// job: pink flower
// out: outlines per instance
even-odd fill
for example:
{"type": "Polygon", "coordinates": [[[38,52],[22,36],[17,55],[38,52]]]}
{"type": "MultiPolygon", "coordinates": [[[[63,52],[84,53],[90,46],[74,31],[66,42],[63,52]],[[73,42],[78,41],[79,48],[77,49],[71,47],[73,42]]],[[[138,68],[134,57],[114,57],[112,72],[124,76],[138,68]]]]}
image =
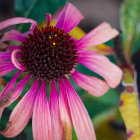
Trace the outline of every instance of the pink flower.
{"type": "Polygon", "coordinates": [[[25,95],[17,105],[11,114],[5,129],[0,131],[1,134],[7,137],[14,137],[20,133],[25,127],[33,114],[32,120],[34,140],[60,140],[63,138],[68,140],[72,138],[72,133],[73,124],[79,140],[95,140],[96,138],[93,126],[89,116],[81,100],[71,85],[66,77],[71,75],[78,86],[86,90],[90,94],[94,96],[100,96],[107,92],[109,86],[115,88],[120,83],[122,75],[122,71],[115,65],[109,61],[109,59],[104,56],[90,50],[86,50],[87,47],[96,46],[109,40],[118,35],[118,30],[112,29],[108,23],[104,22],[90,32],[79,40],[77,40],[70,36],[69,33],[83,18],[82,14],[71,3],[67,3],[63,9],[53,17],[57,21],[55,26],[50,26],[51,17],[50,13],[46,15],[47,21],[47,26],[41,30],[37,28],[37,22],[28,18],[15,18],[9,19],[0,23],[0,30],[11,25],[23,23],[32,23],[29,31],[23,34],[15,30],[11,30],[5,34],[1,41],[8,41],[10,40],[19,41],[21,45],[17,46],[9,46],[10,52],[0,52],[0,77],[5,75],[15,69],[19,70],[0,94],[0,116],[5,108],[17,99],[20,95],[27,81],[32,77],[35,81],[30,90],[25,95]],[[106,81],[94,77],[85,75],[75,70],[78,63],[80,63],[103,77],[106,81]],[[51,83],[51,92],[48,105],[46,94],[46,84],[51,83]],[[26,72],[27,74],[15,87],[15,82],[20,74],[26,72]],[[59,83],[60,87],[60,94],[57,93],[56,87],[56,83],[59,83]],[[38,91],[40,81],[41,85],[39,92],[38,91]]]}

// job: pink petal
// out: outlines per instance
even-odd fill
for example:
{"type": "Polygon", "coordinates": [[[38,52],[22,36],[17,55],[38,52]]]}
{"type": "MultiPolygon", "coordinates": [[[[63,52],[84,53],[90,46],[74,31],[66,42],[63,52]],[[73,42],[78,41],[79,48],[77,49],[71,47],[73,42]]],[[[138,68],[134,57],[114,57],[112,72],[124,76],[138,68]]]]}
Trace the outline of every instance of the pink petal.
{"type": "Polygon", "coordinates": [[[84,52],[77,60],[79,63],[85,66],[91,70],[102,76],[108,83],[112,88],[115,88],[120,82],[122,78],[123,73],[121,69],[111,62],[110,61],[107,57],[104,56],[94,52],[94,54],[92,55],[88,54],[84,54],[84,52]]]}
{"type": "Polygon", "coordinates": [[[66,32],[69,32],[71,30],[76,26],[80,23],[79,22],[83,19],[83,16],[80,12],[75,6],[70,3],[67,3],[63,9],[63,10],[60,15],[56,25],[56,27],[60,28],[64,28],[62,29],[66,32]]]}
{"type": "Polygon", "coordinates": [[[74,80],[77,84],[77,85],[85,90],[90,94],[94,96],[101,96],[107,92],[109,88],[109,85],[105,82],[102,80],[101,80],[98,78],[92,76],[88,76],[81,73],[77,71],[75,71],[72,75],[72,76],[74,80]]]}
{"type": "Polygon", "coordinates": [[[41,86],[40,91],[37,96],[35,103],[33,114],[32,126],[33,128],[33,134],[34,140],[51,140],[52,134],[51,122],[51,118],[48,104],[47,100],[46,93],[45,81],[43,81],[41,86]]]}
{"type": "Polygon", "coordinates": [[[64,136],[63,138],[67,140],[68,139],[72,139],[72,127],[73,129],[72,122],[70,112],[67,99],[65,88],[63,82],[62,84],[62,80],[60,80],[60,91],[59,102],[60,116],[64,132],[64,136]]]}
{"type": "Polygon", "coordinates": [[[72,119],[74,126],[78,139],[79,140],[96,140],[96,138],[94,130],[91,119],[90,118],[81,100],[73,88],[70,84],[67,79],[65,79],[65,83],[66,87],[65,85],[67,92],[67,96],[70,109],[72,119]]]}
{"type": "Polygon", "coordinates": [[[76,42],[78,48],[84,48],[98,45],[103,43],[117,36],[120,33],[116,30],[111,28],[111,27],[108,23],[104,22],[98,26],[86,35],[76,42]]]}
{"type": "Polygon", "coordinates": [[[11,58],[11,53],[9,52],[0,52],[0,62],[7,61],[5,60],[10,60],[11,58]]]}
{"type": "Polygon", "coordinates": [[[50,113],[51,113],[52,125],[53,135],[52,140],[62,140],[63,131],[62,128],[60,118],[59,106],[59,102],[58,95],[56,90],[54,81],[52,81],[51,84],[51,92],[49,101],[50,113]]]}
{"type": "Polygon", "coordinates": [[[8,46],[8,48],[11,52],[17,49],[21,49],[20,48],[19,46],[8,46]]]}
{"type": "Polygon", "coordinates": [[[18,77],[21,74],[21,71],[19,71],[15,74],[15,76],[12,78],[12,80],[7,84],[6,87],[2,90],[2,92],[0,93],[0,108],[2,106],[3,102],[2,99],[6,96],[6,98],[8,98],[8,95],[11,96],[11,93],[13,89],[16,81],[18,77]],[[9,95],[10,94],[10,95],[9,95]]]}
{"type": "Polygon", "coordinates": [[[51,21],[51,14],[46,14],[47,26],[49,26],[51,21]]]}
{"type": "Polygon", "coordinates": [[[7,41],[11,40],[23,42],[25,39],[25,38],[24,34],[21,33],[15,30],[11,30],[11,31],[5,33],[1,40],[2,41],[7,41]]]}
{"type": "Polygon", "coordinates": [[[8,122],[5,129],[1,131],[1,134],[5,136],[10,138],[13,137],[17,136],[20,132],[24,129],[31,117],[34,105],[35,100],[37,93],[39,81],[40,80],[36,80],[32,87],[28,92],[22,99],[15,108],[11,114],[8,122]]]}
{"type": "Polygon", "coordinates": [[[5,75],[15,69],[15,67],[12,62],[4,62],[0,63],[0,77],[4,76],[5,75]]]}
{"type": "Polygon", "coordinates": [[[32,25],[37,26],[37,22],[33,20],[28,18],[16,17],[17,18],[13,18],[3,21],[4,22],[0,22],[0,30],[12,25],[24,23],[32,23],[32,25]]]}

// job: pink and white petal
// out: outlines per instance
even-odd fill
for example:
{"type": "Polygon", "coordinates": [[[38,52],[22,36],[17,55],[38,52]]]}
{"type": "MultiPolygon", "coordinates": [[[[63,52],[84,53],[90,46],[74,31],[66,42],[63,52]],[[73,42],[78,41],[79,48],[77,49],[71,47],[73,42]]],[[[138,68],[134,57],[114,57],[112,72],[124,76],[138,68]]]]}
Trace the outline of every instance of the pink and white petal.
{"type": "Polygon", "coordinates": [[[62,124],[62,125],[64,132],[63,139],[68,140],[72,140],[72,127],[73,129],[72,121],[70,113],[70,111],[67,98],[66,91],[63,83],[61,79],[60,82],[60,91],[59,102],[60,116],[62,124]]]}
{"type": "Polygon", "coordinates": [[[64,28],[62,29],[66,32],[68,32],[78,25],[79,23],[83,18],[83,16],[80,12],[75,6],[70,3],[67,3],[63,9],[63,10],[60,15],[57,22],[56,27],[60,28],[64,28]]]}
{"type": "Polygon", "coordinates": [[[85,66],[91,70],[102,76],[112,88],[115,88],[121,81],[123,73],[121,69],[117,66],[111,62],[110,61],[108,58],[102,55],[98,54],[94,52],[94,55],[83,54],[82,56],[77,59],[77,61],[81,64],[85,66]]]}
{"type": "Polygon", "coordinates": [[[11,52],[17,49],[21,49],[20,48],[19,46],[8,46],[8,48],[11,52]]]}
{"type": "Polygon", "coordinates": [[[65,85],[67,92],[67,96],[70,109],[72,119],[78,140],[96,140],[96,138],[94,130],[91,119],[90,118],[81,100],[71,85],[68,81],[69,80],[65,79],[65,83],[66,87],[65,85]]]}
{"type": "Polygon", "coordinates": [[[103,43],[117,36],[120,33],[115,29],[111,28],[111,27],[108,23],[104,22],[98,26],[86,35],[76,42],[76,44],[79,49],[83,49],[84,48],[98,45],[103,43]]]}
{"type": "Polygon", "coordinates": [[[6,99],[8,100],[10,97],[11,96],[11,93],[14,87],[15,83],[18,77],[21,74],[21,71],[19,71],[15,74],[15,76],[12,78],[12,80],[9,82],[4,89],[2,90],[2,92],[0,93],[0,107],[2,107],[2,104],[4,104],[6,102],[6,99]],[[1,100],[4,99],[4,101],[1,100]],[[8,98],[9,97],[9,98],[8,98]],[[4,99],[5,98],[5,99],[4,99]],[[4,101],[5,101],[5,102],[4,101]]]}
{"type": "Polygon", "coordinates": [[[81,73],[77,71],[75,71],[72,75],[73,78],[77,85],[85,90],[90,94],[94,96],[101,96],[107,92],[109,88],[109,85],[104,81],[98,78],[92,76],[88,76],[81,73]]]}
{"type": "Polygon", "coordinates": [[[7,61],[5,60],[10,60],[11,58],[11,52],[0,52],[0,62],[7,61]]]}
{"type": "Polygon", "coordinates": [[[39,80],[36,80],[32,87],[28,92],[21,100],[14,109],[10,116],[10,117],[5,129],[0,131],[1,134],[5,136],[10,138],[13,137],[17,136],[25,127],[30,119],[33,111],[34,104],[36,97],[38,89],[39,80]]]}
{"type": "Polygon", "coordinates": [[[49,107],[47,100],[46,93],[45,81],[43,81],[39,92],[36,99],[33,113],[32,128],[33,126],[33,134],[34,140],[51,140],[52,134],[51,119],[49,107]]]}
{"type": "Polygon", "coordinates": [[[37,26],[37,22],[32,19],[28,18],[16,17],[17,18],[13,18],[3,21],[4,22],[0,22],[0,30],[12,25],[24,23],[32,23],[32,25],[37,26]]]}
{"type": "Polygon", "coordinates": [[[23,42],[25,39],[25,38],[24,34],[21,33],[15,30],[11,30],[11,31],[5,33],[1,40],[2,41],[7,41],[11,40],[23,42]]]}
{"type": "Polygon", "coordinates": [[[58,95],[56,90],[54,81],[52,81],[51,84],[51,92],[49,102],[50,111],[51,115],[52,127],[53,133],[52,140],[57,140],[55,139],[59,140],[62,140],[63,132],[63,131],[60,118],[59,106],[59,102],[58,95]]]}

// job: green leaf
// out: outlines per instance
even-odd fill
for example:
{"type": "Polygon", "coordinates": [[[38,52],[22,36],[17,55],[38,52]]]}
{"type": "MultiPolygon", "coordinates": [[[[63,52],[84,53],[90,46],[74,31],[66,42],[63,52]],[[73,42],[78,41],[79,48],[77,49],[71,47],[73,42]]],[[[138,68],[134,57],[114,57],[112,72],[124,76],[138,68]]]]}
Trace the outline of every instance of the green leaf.
{"type": "Polygon", "coordinates": [[[121,16],[120,20],[121,28],[123,36],[123,40],[124,46],[125,49],[130,50],[135,41],[140,37],[140,0],[124,0],[124,1],[121,7],[121,16]]]}
{"type": "Polygon", "coordinates": [[[87,93],[83,94],[81,97],[82,100],[91,118],[92,118],[98,114],[107,110],[109,110],[113,108],[116,108],[117,109],[119,105],[119,95],[116,91],[115,89],[110,89],[107,93],[100,97],[96,97],[92,96],[87,93]]]}

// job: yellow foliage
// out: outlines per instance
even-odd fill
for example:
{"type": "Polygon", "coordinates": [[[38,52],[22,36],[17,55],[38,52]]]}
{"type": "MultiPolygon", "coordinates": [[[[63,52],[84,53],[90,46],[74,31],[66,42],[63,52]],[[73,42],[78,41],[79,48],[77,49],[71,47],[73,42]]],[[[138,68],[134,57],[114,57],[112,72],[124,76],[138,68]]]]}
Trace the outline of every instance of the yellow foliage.
{"type": "Polygon", "coordinates": [[[127,131],[127,136],[129,140],[140,140],[140,117],[138,105],[137,97],[136,93],[130,93],[124,92],[121,94],[120,101],[120,105],[119,109],[121,113],[123,120],[124,120],[127,131]]]}

